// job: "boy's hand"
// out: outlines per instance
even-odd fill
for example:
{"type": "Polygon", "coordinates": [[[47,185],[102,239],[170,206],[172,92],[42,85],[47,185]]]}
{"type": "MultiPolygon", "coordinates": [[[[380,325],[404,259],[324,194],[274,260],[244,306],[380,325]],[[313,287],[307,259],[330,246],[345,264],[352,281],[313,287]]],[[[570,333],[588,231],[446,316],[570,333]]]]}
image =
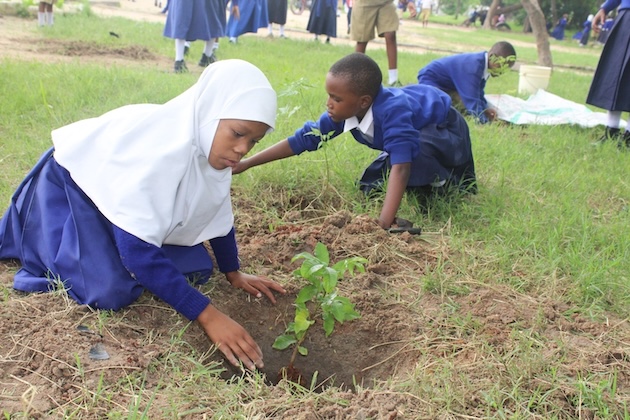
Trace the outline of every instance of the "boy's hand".
{"type": "Polygon", "coordinates": [[[247,163],[247,159],[242,159],[244,160],[239,161],[236,165],[232,167],[232,174],[235,175],[243,172],[250,168],[249,167],[247,163]]]}
{"type": "Polygon", "coordinates": [[[489,108],[484,111],[484,113],[489,121],[495,121],[497,117],[497,111],[491,108],[489,108]]]}
{"type": "Polygon", "coordinates": [[[235,366],[239,366],[239,360],[246,367],[251,370],[264,367],[262,351],[253,339],[242,326],[220,311],[210,303],[202,312],[197,319],[209,338],[217,347],[231,364],[235,366]]]}
{"type": "Polygon", "coordinates": [[[237,271],[226,273],[226,277],[228,280],[234,287],[242,289],[260,299],[264,293],[273,304],[277,303],[271,289],[282,294],[286,293],[286,290],[279,284],[264,277],[255,276],[237,271]]]}

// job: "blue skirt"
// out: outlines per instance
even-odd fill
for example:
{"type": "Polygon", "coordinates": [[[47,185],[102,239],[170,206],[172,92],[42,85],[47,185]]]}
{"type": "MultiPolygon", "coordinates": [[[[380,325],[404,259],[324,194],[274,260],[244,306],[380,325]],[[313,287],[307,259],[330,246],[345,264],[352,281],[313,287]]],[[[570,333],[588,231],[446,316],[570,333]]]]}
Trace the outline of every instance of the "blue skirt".
{"type": "Polygon", "coordinates": [[[285,25],[287,21],[288,5],[288,0],[268,0],[268,12],[269,24],[273,23],[281,25],[285,25]]]}
{"type": "Polygon", "coordinates": [[[247,0],[239,2],[240,19],[235,19],[231,14],[228,21],[227,28],[227,36],[235,38],[246,33],[257,33],[258,29],[268,27],[269,21],[267,0],[247,0]]]}
{"type": "Polygon", "coordinates": [[[336,5],[336,1],[332,2],[329,0],[314,0],[313,5],[311,10],[307,27],[308,32],[318,35],[325,35],[328,37],[336,37],[337,25],[336,7],[332,4],[336,5]]]}
{"type": "Polygon", "coordinates": [[[587,98],[586,103],[610,111],[630,111],[630,9],[623,9],[619,13],[606,41],[600,57],[587,98]]]}
{"type": "MultiPolygon", "coordinates": [[[[0,221],[0,259],[17,259],[23,265],[14,278],[14,288],[26,292],[47,292],[63,287],[76,302],[97,308],[117,310],[135,301],[144,289],[123,266],[113,235],[113,225],[98,210],[93,203],[74,182],[67,171],[56,162],[51,148],[45,153],[19,186],[13,196],[8,210],[0,221]]],[[[212,261],[203,244],[192,247],[168,246],[161,247],[180,272],[207,281],[212,271],[212,261]]]]}
{"type": "Polygon", "coordinates": [[[207,41],[219,37],[224,37],[226,32],[226,5],[225,0],[169,0],[167,17],[163,34],[166,37],[174,39],[183,39],[189,41],[202,40],[207,41]]]}
{"type": "MultiPolygon", "coordinates": [[[[473,155],[468,125],[460,113],[451,107],[446,120],[440,124],[431,124],[420,130],[420,153],[411,163],[411,171],[407,186],[408,190],[415,190],[421,187],[428,190],[447,191],[451,186],[466,192],[476,193],[477,189],[473,155]]],[[[366,194],[381,190],[388,173],[391,169],[391,163],[387,152],[382,152],[365,170],[359,182],[360,189],[366,194]]]]}

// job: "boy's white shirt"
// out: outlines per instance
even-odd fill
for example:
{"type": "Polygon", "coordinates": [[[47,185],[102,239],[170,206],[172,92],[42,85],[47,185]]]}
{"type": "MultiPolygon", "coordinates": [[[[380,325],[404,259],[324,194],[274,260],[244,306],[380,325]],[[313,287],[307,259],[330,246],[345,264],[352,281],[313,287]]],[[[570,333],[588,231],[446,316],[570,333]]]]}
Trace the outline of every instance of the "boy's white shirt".
{"type": "Polygon", "coordinates": [[[109,112],[99,117],[80,121],[53,131],[54,156],[58,163],[68,170],[73,180],[111,223],[146,242],[158,246],[165,244],[191,246],[213,238],[224,236],[232,229],[234,218],[231,207],[230,192],[232,168],[218,170],[211,167],[208,158],[219,122],[222,118],[263,122],[273,128],[275,124],[276,94],[265,76],[258,68],[242,60],[223,60],[206,68],[195,85],[163,105],[148,104],[128,105],[109,112]]]}
{"type": "Polygon", "coordinates": [[[363,118],[360,122],[356,116],[350,118],[344,121],[344,133],[356,128],[360,131],[364,138],[368,143],[373,144],[374,134],[374,121],[373,117],[372,104],[363,118]]]}

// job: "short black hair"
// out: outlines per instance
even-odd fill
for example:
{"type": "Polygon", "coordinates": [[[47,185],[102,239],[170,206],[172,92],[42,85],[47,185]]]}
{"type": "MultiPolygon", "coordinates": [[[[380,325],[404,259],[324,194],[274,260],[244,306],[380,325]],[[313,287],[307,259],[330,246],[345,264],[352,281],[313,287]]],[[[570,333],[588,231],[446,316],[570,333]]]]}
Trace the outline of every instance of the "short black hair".
{"type": "Polygon", "coordinates": [[[516,52],[512,44],[506,41],[499,41],[494,44],[489,51],[489,55],[493,55],[505,58],[512,63],[516,60],[516,52]]]}
{"type": "Polygon", "coordinates": [[[360,96],[367,95],[374,99],[379,92],[382,82],[382,73],[377,63],[367,55],[357,52],[346,56],[334,63],[328,73],[335,77],[344,78],[349,85],[351,91],[360,96]]]}

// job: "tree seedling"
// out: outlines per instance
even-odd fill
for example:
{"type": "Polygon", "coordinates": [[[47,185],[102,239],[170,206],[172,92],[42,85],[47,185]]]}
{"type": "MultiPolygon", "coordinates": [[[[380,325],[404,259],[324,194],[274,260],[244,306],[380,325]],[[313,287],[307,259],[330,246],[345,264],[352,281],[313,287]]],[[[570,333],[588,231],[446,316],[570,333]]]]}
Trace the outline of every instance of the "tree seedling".
{"type": "Polygon", "coordinates": [[[305,252],[298,254],[292,258],[292,262],[298,260],[303,259],[301,267],[293,272],[295,276],[303,278],[308,282],[299,292],[295,300],[295,314],[293,322],[289,323],[284,333],[276,338],[272,348],[279,350],[285,350],[293,345],[293,352],[287,368],[283,368],[280,373],[284,377],[299,383],[300,375],[293,366],[298,353],[304,356],[308,356],[308,350],[303,344],[309,329],[315,322],[313,318],[321,314],[326,338],[332,334],[336,322],[341,323],[359,318],[360,314],[354,309],[354,305],[347,297],[339,296],[337,285],[339,280],[343,279],[346,274],[354,275],[355,271],[365,272],[364,264],[368,262],[364,257],[353,257],[342,260],[330,267],[329,251],[323,243],[317,243],[313,254],[305,252]],[[313,310],[312,314],[309,305],[313,310]]]}

